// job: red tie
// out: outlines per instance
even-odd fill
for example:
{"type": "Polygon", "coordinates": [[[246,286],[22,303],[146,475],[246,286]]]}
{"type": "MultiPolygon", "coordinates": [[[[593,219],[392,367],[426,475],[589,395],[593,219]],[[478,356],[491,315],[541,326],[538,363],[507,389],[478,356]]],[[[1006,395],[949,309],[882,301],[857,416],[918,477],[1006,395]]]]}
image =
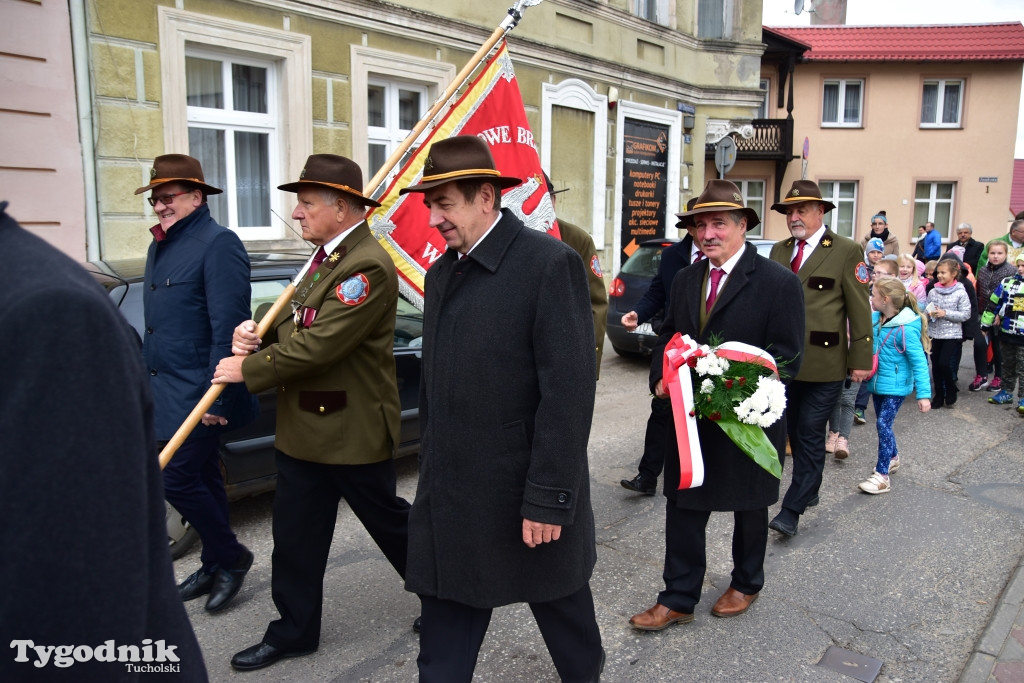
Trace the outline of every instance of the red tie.
{"type": "Polygon", "coordinates": [[[724,273],[723,269],[715,267],[711,270],[709,278],[710,282],[709,294],[706,303],[706,313],[710,311],[717,297],[719,284],[724,273]]]}
{"type": "Polygon", "coordinates": [[[701,250],[697,250],[695,254],[692,263],[697,263],[704,259],[704,254],[701,250]]]}
{"type": "MultiPolygon", "coordinates": [[[[311,276],[318,268],[327,256],[325,249],[322,245],[316,254],[308,271],[306,276],[311,276]]],[[[308,328],[311,326],[316,314],[316,310],[311,308],[305,308],[303,312],[303,327],[308,328]]]]}
{"type": "Polygon", "coordinates": [[[806,245],[806,240],[799,240],[797,253],[791,263],[791,268],[794,273],[798,273],[802,264],[803,256],[803,252],[806,245]]]}

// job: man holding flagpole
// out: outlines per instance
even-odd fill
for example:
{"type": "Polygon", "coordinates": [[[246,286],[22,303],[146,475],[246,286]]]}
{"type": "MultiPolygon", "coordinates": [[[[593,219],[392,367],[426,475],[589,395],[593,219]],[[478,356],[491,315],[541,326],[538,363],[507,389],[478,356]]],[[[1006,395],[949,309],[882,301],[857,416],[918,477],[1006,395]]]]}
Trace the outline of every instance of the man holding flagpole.
{"type": "MultiPolygon", "coordinates": [[[[745,243],[745,233],[761,221],[754,210],[744,207],[739,189],[729,181],[712,179],[691,209],[679,215],[692,218],[696,228],[695,241],[707,259],[680,271],[673,280],[658,348],[653,351],[650,383],[653,394],[665,398],[668,377],[663,377],[663,356],[668,342],[678,331],[701,343],[742,342],[765,350],[776,358],[784,378],[798,370],[803,342],[803,299],[798,278],[786,269],[758,255],[754,246],[745,243]]],[[[764,562],[768,533],[768,507],[779,499],[779,480],[748,457],[713,420],[698,419],[697,432],[704,469],[703,484],[695,488],[681,488],[680,448],[673,430],[665,457],[666,545],[663,578],[666,585],[653,606],[629,619],[637,630],[654,631],[693,621],[706,569],[705,529],[712,511],[733,511],[735,522],[732,547],[733,567],[731,584],[710,610],[718,618],[742,615],[756,599],[764,583],[764,562]]],[[[765,434],[780,454],[784,451],[784,420],[765,428],[765,434]]],[[[673,412],[692,409],[673,400],[673,412]]]]}
{"type": "Polygon", "coordinates": [[[419,193],[448,249],[426,273],[421,396],[420,480],[409,520],[409,551],[405,588],[421,596],[423,622],[418,663],[421,683],[470,682],[493,608],[517,602],[529,603],[561,681],[598,681],[604,658],[589,581],[596,559],[594,520],[590,499],[587,448],[596,384],[594,337],[587,280],[581,258],[568,246],[526,226],[509,211],[500,209],[501,191],[522,181],[499,173],[486,143],[477,136],[456,136],[431,145],[420,182],[401,191],[419,193]]]}
{"type": "Polygon", "coordinates": [[[294,312],[282,311],[264,340],[256,338],[254,321],[245,321],[235,329],[231,356],[217,366],[214,383],[243,382],[253,394],[277,386],[276,460],[278,475],[273,516],[272,594],[281,617],[270,624],[260,642],[234,655],[230,664],[237,670],[260,669],[283,658],[305,655],[318,649],[321,625],[323,581],[340,501],[343,497],[400,576],[405,574],[409,503],[396,495],[396,477],[392,458],[398,442],[400,408],[393,351],[398,288],[394,265],[364,222],[365,206],[378,204],[362,194],[362,173],[358,165],[343,156],[316,154],[309,157],[298,181],[278,188],[297,193],[297,205],[291,217],[300,223],[304,239],[320,247],[294,298],[294,312]]]}

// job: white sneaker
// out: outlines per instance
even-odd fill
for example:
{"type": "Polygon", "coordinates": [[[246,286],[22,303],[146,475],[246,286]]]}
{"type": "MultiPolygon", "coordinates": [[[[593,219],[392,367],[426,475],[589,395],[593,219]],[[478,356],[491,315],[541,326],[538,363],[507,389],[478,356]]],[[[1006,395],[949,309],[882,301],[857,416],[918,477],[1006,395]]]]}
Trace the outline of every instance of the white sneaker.
{"type": "Polygon", "coordinates": [[[889,474],[894,473],[900,466],[900,460],[899,456],[896,456],[891,459],[889,466],[889,474]]]}
{"type": "Polygon", "coordinates": [[[836,445],[836,443],[840,436],[838,432],[832,432],[830,431],[826,440],[825,449],[826,453],[834,453],[836,445]]]}
{"type": "Polygon", "coordinates": [[[889,492],[891,489],[889,478],[874,471],[871,476],[865,481],[859,484],[859,488],[863,491],[870,494],[881,494],[889,492]]]}
{"type": "Polygon", "coordinates": [[[834,452],[834,457],[841,460],[849,457],[849,445],[848,441],[845,437],[839,436],[836,442],[834,452]]]}

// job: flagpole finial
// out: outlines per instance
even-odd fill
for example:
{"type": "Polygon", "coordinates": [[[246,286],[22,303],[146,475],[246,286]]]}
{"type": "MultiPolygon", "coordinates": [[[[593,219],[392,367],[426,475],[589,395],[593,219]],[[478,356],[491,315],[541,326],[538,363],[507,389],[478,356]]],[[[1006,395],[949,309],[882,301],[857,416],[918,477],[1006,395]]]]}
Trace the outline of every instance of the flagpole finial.
{"type": "Polygon", "coordinates": [[[508,9],[508,17],[502,22],[501,26],[506,32],[516,27],[521,19],[525,8],[539,4],[543,0],[517,0],[513,6],[508,9]]]}

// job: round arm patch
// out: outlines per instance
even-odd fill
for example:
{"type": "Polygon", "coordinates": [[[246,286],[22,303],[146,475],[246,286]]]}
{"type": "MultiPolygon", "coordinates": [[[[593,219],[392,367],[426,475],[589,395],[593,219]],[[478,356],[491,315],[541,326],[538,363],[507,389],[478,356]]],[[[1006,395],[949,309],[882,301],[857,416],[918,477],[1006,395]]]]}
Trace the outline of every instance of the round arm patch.
{"type": "Polygon", "coordinates": [[[336,294],[340,301],[347,305],[354,306],[363,302],[368,296],[370,289],[369,281],[366,276],[361,273],[356,273],[337,286],[336,294]]]}

